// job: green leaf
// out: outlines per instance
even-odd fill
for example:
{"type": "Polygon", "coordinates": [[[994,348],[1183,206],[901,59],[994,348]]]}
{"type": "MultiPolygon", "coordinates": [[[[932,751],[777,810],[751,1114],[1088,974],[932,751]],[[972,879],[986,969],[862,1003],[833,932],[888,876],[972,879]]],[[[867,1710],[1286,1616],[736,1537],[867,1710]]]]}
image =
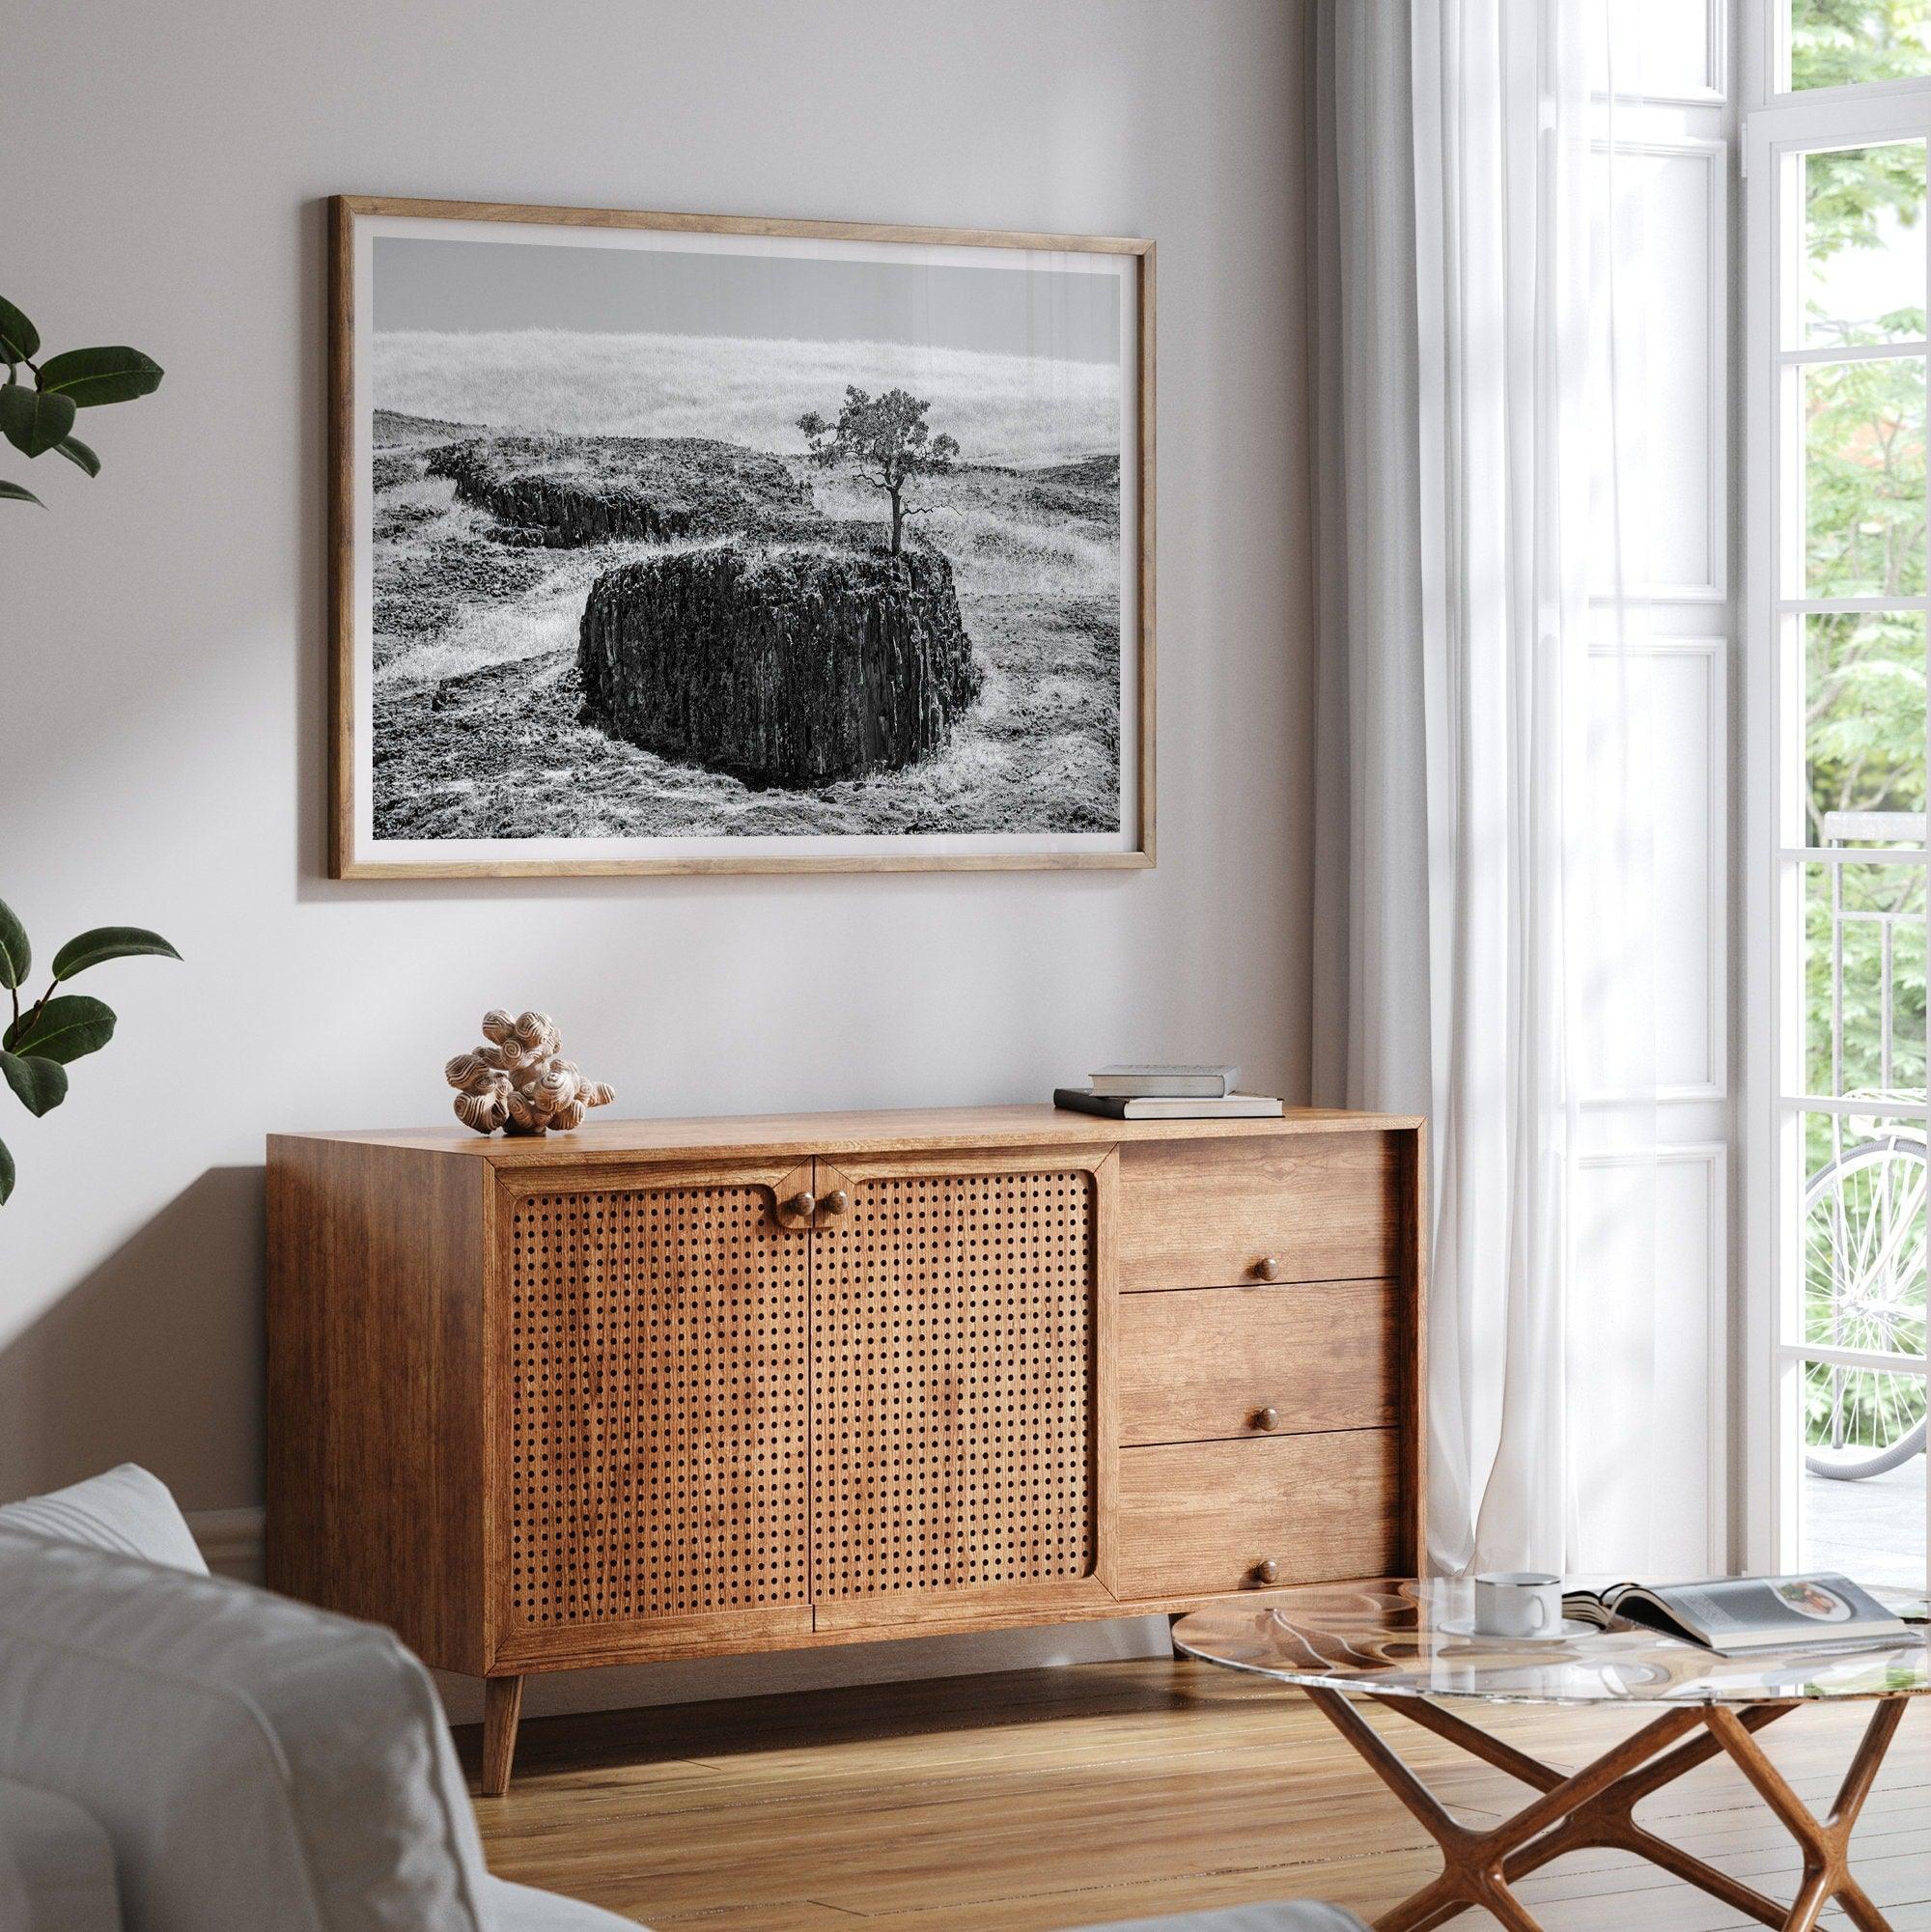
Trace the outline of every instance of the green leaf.
{"type": "Polygon", "coordinates": [[[13,1158],[4,1141],[0,1141],[0,1206],[4,1206],[14,1190],[16,1175],[13,1158]]]}
{"type": "Polygon", "coordinates": [[[105,927],[89,930],[67,942],[54,956],[51,974],[56,981],[67,980],[88,967],[118,957],[140,955],[155,955],[179,960],[181,956],[168,940],[149,930],[131,927],[105,927]]]}
{"type": "Polygon", "coordinates": [[[4,901],[0,901],[0,988],[15,989],[23,984],[31,967],[31,948],[24,928],[4,901]]]}
{"type": "Polygon", "coordinates": [[[34,493],[22,487],[0,478],[0,501],[21,501],[44,508],[43,504],[34,493]]]}
{"type": "Polygon", "coordinates": [[[0,1049],[18,1053],[31,1053],[65,1065],[103,1048],[112,1037],[116,1022],[114,1013],[103,1002],[86,995],[65,995],[51,998],[0,1035],[0,1049]]]}
{"type": "Polygon", "coordinates": [[[39,351],[41,341],[36,327],[22,312],[5,298],[0,298],[0,360],[17,362],[30,359],[39,351]]]}
{"type": "Polygon", "coordinates": [[[39,368],[41,392],[66,396],[82,408],[132,400],[151,393],[158,387],[164,374],[158,364],[142,352],[123,345],[69,350],[48,359],[39,368]]]}
{"type": "Polygon", "coordinates": [[[91,477],[98,476],[100,469],[99,459],[90,446],[70,434],[54,446],[56,450],[91,477]]]}
{"type": "Polygon", "coordinates": [[[37,1117],[42,1116],[60,1105],[67,1095],[69,1082],[65,1068],[51,1059],[40,1056],[25,1056],[0,1050],[0,1073],[24,1106],[37,1117]]]}
{"type": "Polygon", "coordinates": [[[28,457],[36,457],[58,445],[73,425],[76,405],[69,396],[33,389],[14,381],[0,385],[0,432],[28,457]]]}

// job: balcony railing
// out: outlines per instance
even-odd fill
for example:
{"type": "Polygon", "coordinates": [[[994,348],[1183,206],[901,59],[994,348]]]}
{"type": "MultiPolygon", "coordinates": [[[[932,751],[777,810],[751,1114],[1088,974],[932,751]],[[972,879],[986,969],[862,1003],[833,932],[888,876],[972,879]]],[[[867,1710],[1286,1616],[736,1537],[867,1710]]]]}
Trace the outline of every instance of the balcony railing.
{"type": "Polygon", "coordinates": [[[1809,943],[1828,945],[1828,999],[1820,1004],[1813,990],[1807,1016],[1812,1086],[1825,1067],[1834,1110],[1812,1113],[1805,1144],[1804,1327],[1806,1463],[1813,1474],[1860,1480],[1885,1473],[1924,1451],[1926,1437],[1925,1338],[1927,1155],[1925,1052],[1925,814],[1858,810],[1826,814],[1822,826],[1827,849],[1846,854],[1822,867],[1829,878],[1822,933],[1813,913],[1809,943]]]}

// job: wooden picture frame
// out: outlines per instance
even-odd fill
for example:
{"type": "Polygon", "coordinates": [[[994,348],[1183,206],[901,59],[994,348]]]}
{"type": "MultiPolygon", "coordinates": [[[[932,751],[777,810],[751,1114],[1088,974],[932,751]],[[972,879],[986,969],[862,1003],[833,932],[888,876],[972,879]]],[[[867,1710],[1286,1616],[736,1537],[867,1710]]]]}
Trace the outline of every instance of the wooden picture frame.
{"type": "Polygon", "coordinates": [[[331,665],[328,870],[332,878],[406,879],[771,872],[1148,868],[1156,859],[1155,244],[1150,239],[337,196],[329,205],[331,665]],[[902,479],[885,519],[888,470],[873,465],[910,408],[915,428],[889,448],[941,460],[902,479]],[[1012,337],[1016,319],[1069,347],[1058,356],[977,347],[1012,337]],[[698,325],[714,315],[757,324],[750,335],[698,325]],[[1116,395],[1118,461],[1100,436],[1116,395]],[[908,313],[937,317],[923,344],[904,324],[908,313]],[[830,333],[854,313],[874,336],[830,333]],[[620,315],[627,325],[596,331],[582,319],[620,315]]]}

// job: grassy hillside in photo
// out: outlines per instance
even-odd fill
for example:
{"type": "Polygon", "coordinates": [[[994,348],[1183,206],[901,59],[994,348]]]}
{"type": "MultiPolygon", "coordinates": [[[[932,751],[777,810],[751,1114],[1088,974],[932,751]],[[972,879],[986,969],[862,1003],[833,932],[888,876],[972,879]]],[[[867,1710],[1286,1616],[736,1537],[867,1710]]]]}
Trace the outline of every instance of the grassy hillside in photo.
{"type": "Polygon", "coordinates": [[[541,335],[378,338],[375,469],[375,820],[379,838],[460,838],[1110,831],[1119,826],[1120,571],[1118,382],[1114,369],[951,352],[923,356],[875,344],[740,344],[541,335]],[[906,767],[806,790],[764,789],[629,744],[583,721],[576,644],[591,585],[618,565],[727,541],[886,541],[886,498],[851,474],[810,464],[796,416],[836,406],[846,382],[880,383],[897,361],[932,399],[932,423],[960,440],[959,467],[917,483],[911,541],[944,552],[983,683],[941,748],[906,767]],[[707,395],[698,351],[719,351],[707,395]]]}
{"type": "Polygon", "coordinates": [[[1116,366],[872,342],[828,342],[530,330],[464,333],[400,331],[374,335],[374,393],[381,408],[493,429],[557,434],[712,437],[776,454],[802,454],[806,445],[797,420],[808,408],[834,412],[848,383],[874,390],[901,386],[931,402],[934,425],[954,434],[969,462],[1046,464],[1119,449],[1120,377],[1116,366]]]}

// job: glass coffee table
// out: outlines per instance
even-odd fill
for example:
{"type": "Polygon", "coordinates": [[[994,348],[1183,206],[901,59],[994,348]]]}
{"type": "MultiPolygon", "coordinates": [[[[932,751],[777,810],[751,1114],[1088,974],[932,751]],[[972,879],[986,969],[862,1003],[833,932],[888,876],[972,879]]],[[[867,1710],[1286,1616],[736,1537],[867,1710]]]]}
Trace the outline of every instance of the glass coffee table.
{"type": "Polygon", "coordinates": [[[1910,1698],[1931,1692],[1931,1652],[1922,1627],[1903,1645],[1837,1654],[1783,1651],[1735,1660],[1631,1626],[1602,1632],[1570,1625],[1557,1637],[1527,1641],[1470,1634],[1471,1588],[1466,1582],[1392,1579],[1370,1583],[1314,1585],[1273,1593],[1265,1604],[1219,1606],[1181,1617],[1172,1633],[1180,1651],[1213,1664],[1265,1675],[1301,1688],[1435,1838],[1444,1858],[1440,1877],[1375,1920],[1376,1932],[1424,1932],[1477,1905],[1514,1932],[1540,1932],[1537,1922],[1511,1891],[1511,1883],[1571,1851],[1599,1846],[1633,1852],[1767,1925],[1806,1932],[1833,1898],[1861,1932],[1891,1932],[1850,1869],[1850,1835],[1910,1698]],[[1803,1850],[1805,1878],[1788,1906],[1658,1837],[1634,1819],[1635,1805],[1720,1752],[1727,1754],[1803,1850]],[[1541,1795],[1494,1830],[1475,1831],[1457,1822],[1349,1700],[1365,1696],[1526,1783],[1541,1795]],[[1570,1776],[1473,1726],[1445,1705],[1463,1699],[1508,1703],[1642,1707],[1655,1713],[1634,1735],[1570,1776]],[[1816,1818],[1756,1743],[1754,1734],[1806,1702],[1868,1701],[1872,1716],[1828,1816],[1816,1818]]]}

